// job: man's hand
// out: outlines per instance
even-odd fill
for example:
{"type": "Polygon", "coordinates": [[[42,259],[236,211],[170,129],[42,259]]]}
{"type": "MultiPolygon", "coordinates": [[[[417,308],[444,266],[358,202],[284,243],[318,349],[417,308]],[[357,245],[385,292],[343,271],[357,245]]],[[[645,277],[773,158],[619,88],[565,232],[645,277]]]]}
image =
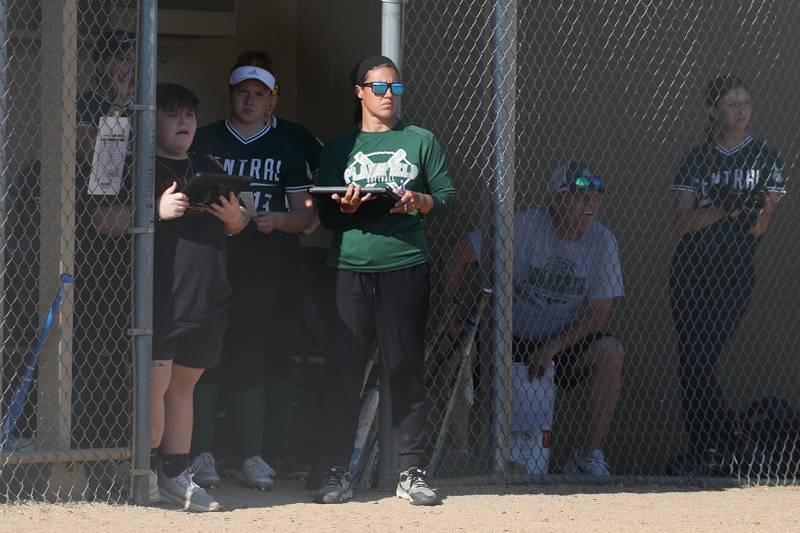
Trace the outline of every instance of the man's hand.
{"type": "Polygon", "coordinates": [[[189,198],[184,194],[177,191],[177,182],[173,182],[164,192],[161,196],[158,204],[159,214],[159,219],[164,220],[169,220],[181,217],[189,206],[189,198]]]}
{"type": "Polygon", "coordinates": [[[240,232],[248,223],[247,218],[243,211],[240,207],[235,193],[230,191],[228,197],[221,195],[219,197],[219,204],[213,203],[209,208],[213,215],[223,222],[227,234],[232,235],[240,232]]]}
{"type": "Polygon", "coordinates": [[[528,370],[528,375],[529,381],[541,378],[553,360],[555,353],[548,343],[527,354],[528,370]]]}
{"type": "Polygon", "coordinates": [[[110,72],[114,103],[120,107],[126,105],[132,101],[135,91],[135,82],[134,71],[133,67],[125,68],[118,67],[110,72]]]}
{"type": "Polygon", "coordinates": [[[92,221],[96,229],[99,234],[116,238],[125,235],[130,225],[132,218],[132,213],[131,208],[127,205],[101,205],[96,208],[92,216],[92,221]]]}

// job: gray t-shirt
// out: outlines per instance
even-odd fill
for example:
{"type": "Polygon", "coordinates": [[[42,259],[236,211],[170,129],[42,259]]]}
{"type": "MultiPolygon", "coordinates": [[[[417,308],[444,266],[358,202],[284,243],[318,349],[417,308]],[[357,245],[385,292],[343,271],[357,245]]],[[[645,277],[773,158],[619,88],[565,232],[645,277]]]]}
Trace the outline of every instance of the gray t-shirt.
{"type": "MultiPolygon", "coordinates": [[[[513,302],[513,335],[535,341],[544,341],[560,334],[572,324],[585,301],[615,298],[624,294],[617,241],[608,229],[596,221],[577,241],[561,240],[557,238],[546,209],[536,208],[514,214],[513,222],[514,247],[513,272],[514,297],[513,302]]],[[[474,230],[468,236],[477,257],[481,257],[481,230],[474,230]]]]}

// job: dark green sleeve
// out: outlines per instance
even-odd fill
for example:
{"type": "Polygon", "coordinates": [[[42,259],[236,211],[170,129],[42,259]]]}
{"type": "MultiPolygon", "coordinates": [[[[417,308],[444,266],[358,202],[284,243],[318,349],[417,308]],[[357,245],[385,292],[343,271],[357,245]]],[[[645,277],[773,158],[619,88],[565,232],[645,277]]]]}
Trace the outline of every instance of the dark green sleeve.
{"type": "Polygon", "coordinates": [[[783,165],[779,154],[769,149],[769,155],[767,159],[767,176],[764,185],[764,189],[768,192],[775,192],[783,194],[786,194],[785,179],[783,172],[783,165]]]}
{"type": "MultiPolygon", "coordinates": [[[[339,186],[346,185],[343,178],[344,166],[341,162],[342,156],[336,149],[335,145],[328,144],[322,151],[320,157],[319,182],[320,186],[339,186]]],[[[320,221],[327,229],[337,229],[347,225],[353,215],[342,213],[339,207],[336,203],[327,201],[319,201],[318,212],[320,221]]]]}
{"type": "Polygon", "coordinates": [[[440,215],[449,213],[454,209],[456,192],[448,172],[444,150],[441,145],[435,137],[431,136],[431,140],[427,148],[427,152],[425,160],[425,169],[429,190],[433,200],[433,206],[428,215],[440,215]]]}
{"type": "Polygon", "coordinates": [[[670,190],[675,191],[696,192],[695,185],[695,181],[694,177],[700,172],[697,154],[698,150],[694,148],[685,155],[680,165],[678,172],[673,181],[670,190]]]}
{"type": "Polygon", "coordinates": [[[305,192],[313,185],[311,179],[306,170],[306,162],[301,149],[293,150],[289,159],[290,167],[287,171],[286,176],[286,180],[284,186],[287,193],[305,192]]]}

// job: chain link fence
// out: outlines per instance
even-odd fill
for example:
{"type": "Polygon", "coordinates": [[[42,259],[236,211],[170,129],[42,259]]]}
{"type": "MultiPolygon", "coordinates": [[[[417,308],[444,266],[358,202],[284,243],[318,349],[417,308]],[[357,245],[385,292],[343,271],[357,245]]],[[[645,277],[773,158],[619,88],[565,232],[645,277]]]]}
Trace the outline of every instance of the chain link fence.
{"type": "MultiPolygon", "coordinates": [[[[715,0],[558,2],[460,0],[408,3],[404,23],[404,73],[409,89],[402,108],[410,121],[433,130],[446,148],[459,195],[457,215],[431,224],[438,290],[432,310],[430,380],[433,403],[430,474],[442,481],[531,480],[542,474],[576,473],[573,453],[579,453],[578,471],[593,470],[600,462],[588,452],[601,448],[611,473],[627,479],[723,478],[736,482],[793,483],[798,469],[798,375],[794,263],[796,255],[795,200],[791,192],[800,141],[791,111],[797,104],[798,34],[792,30],[800,8],[792,3],[766,0],[733,3],[715,0]],[[757,182],[773,192],[782,189],[786,177],[790,192],[776,207],[754,255],[754,277],[749,274],[752,241],[739,230],[718,230],[725,245],[704,240],[693,255],[681,249],[676,227],[673,199],[687,192],[703,209],[712,201],[706,188],[718,182],[746,192],[757,182]],[[573,387],[547,379],[529,381],[517,361],[540,356],[542,343],[580,320],[563,309],[570,292],[586,281],[588,294],[612,300],[608,332],[619,343],[581,352],[588,370],[573,387]],[[568,246],[549,248],[548,234],[567,234],[569,218],[553,218],[553,204],[547,194],[554,169],[571,160],[587,163],[608,191],[587,207],[615,238],[571,257],[568,246]],[[471,331],[484,287],[492,288],[493,253],[505,255],[512,242],[492,237],[492,212],[505,192],[514,203],[513,348],[502,356],[508,376],[500,376],[511,392],[493,388],[494,321],[489,308],[484,309],[473,344],[471,331]],[[740,126],[721,116],[712,124],[706,102],[708,81],[731,73],[745,83],[753,117],[739,146],[725,145],[720,136],[740,126]],[[498,109],[510,115],[513,155],[502,191],[497,191],[497,146],[493,131],[498,109]],[[614,239],[618,245],[622,282],[613,273],[614,239]],[[773,154],[760,141],[779,154],[780,162],[763,162],[773,154]],[[546,331],[546,322],[560,318],[558,329],[546,331]],[[700,157],[686,157],[696,145],[700,157]],[[597,284],[615,289],[598,293],[597,284]],[[504,464],[493,459],[499,448],[504,464]]],[[[511,295],[494,287],[494,305],[509,310],[511,295]]],[[[737,114],[747,101],[713,102],[714,114],[730,104],[737,114]]]]}
{"type": "MultiPolygon", "coordinates": [[[[657,1],[557,2],[450,0],[406,3],[404,19],[404,73],[409,86],[403,109],[410,121],[433,130],[446,149],[459,196],[459,212],[430,226],[436,288],[432,302],[427,361],[432,403],[429,474],[442,483],[485,483],[555,479],[564,464],[586,470],[591,449],[602,449],[610,472],[626,480],[710,477],[738,482],[792,483],[800,465],[797,379],[800,363],[792,356],[795,336],[793,198],[790,193],[775,209],[754,258],[753,277],[741,248],[715,249],[692,265],[673,260],[680,241],[675,230],[674,197],[696,185],[701,201],[712,202],[701,184],[713,163],[763,141],[780,156],[781,176],[792,183],[799,140],[792,123],[798,34],[792,30],[800,8],[789,2],[657,1]],[[563,368],[548,369],[541,378],[529,379],[526,365],[555,330],[543,333],[540,317],[563,303],[564,292],[584,293],[576,268],[588,269],[613,303],[606,336],[576,354],[579,371],[570,387],[562,386],[563,368]],[[707,81],[730,72],[746,82],[753,115],[749,128],[756,140],[720,148],[708,141],[707,81]],[[548,188],[572,202],[584,202],[575,217],[599,212],[604,246],[573,258],[539,251],[543,233],[564,234],[569,217],[555,220],[548,188]],[[585,162],[593,171],[564,177],[568,195],[551,181],[554,169],[571,160],[585,162]],[[730,266],[701,275],[697,265],[725,263],[730,266]],[[606,194],[576,194],[597,187],[592,176],[600,176],[606,194]],[[684,158],[693,146],[700,146],[700,164],[684,158]],[[621,277],[608,277],[617,253],[621,277]],[[700,176],[699,182],[676,182],[675,176],[700,176]],[[737,309],[733,315],[709,317],[721,309],[737,309]],[[511,285],[496,282],[513,273],[513,311],[511,285]],[[703,298],[686,296],[710,287],[703,298]]],[[[134,120],[130,105],[135,85],[137,2],[88,0],[0,0],[0,163],[1,359],[0,498],[124,500],[130,485],[134,377],[130,328],[132,313],[132,246],[128,231],[133,201],[134,120]],[[61,294],[60,311],[50,327],[46,318],[57,294],[61,294]]],[[[734,188],[751,189],[746,170],[737,186],[736,168],[716,179],[734,188]]]]}
{"type": "Polygon", "coordinates": [[[128,491],[132,437],[133,389],[132,343],[127,329],[131,327],[132,299],[132,243],[129,233],[133,195],[133,118],[131,108],[135,86],[137,2],[133,1],[51,0],[5,0],[0,3],[0,66],[2,113],[0,144],[2,178],[0,259],[2,266],[0,381],[2,424],[0,431],[0,499],[90,499],[120,501],[128,491]]]}

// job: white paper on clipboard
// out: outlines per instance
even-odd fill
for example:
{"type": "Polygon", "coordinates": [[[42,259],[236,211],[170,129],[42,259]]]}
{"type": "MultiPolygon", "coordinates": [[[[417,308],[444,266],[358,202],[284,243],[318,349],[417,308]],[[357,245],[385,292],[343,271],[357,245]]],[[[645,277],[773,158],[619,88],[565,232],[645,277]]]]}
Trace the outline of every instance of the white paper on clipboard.
{"type": "Polygon", "coordinates": [[[116,116],[100,117],[97,129],[91,172],[88,187],[88,192],[93,195],[117,195],[121,192],[126,157],[128,150],[128,142],[130,126],[128,117],[116,116]]]}

